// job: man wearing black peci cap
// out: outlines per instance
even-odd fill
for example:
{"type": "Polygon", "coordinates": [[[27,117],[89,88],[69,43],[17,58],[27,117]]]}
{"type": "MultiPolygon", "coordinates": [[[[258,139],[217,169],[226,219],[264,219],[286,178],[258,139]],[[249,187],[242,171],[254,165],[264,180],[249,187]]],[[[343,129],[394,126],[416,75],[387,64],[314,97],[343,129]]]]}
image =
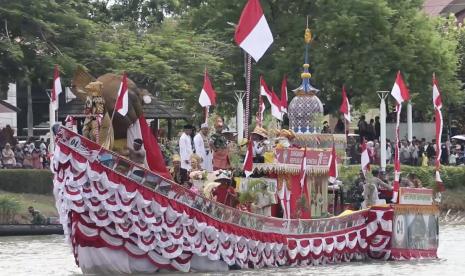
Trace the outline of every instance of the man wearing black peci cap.
{"type": "Polygon", "coordinates": [[[193,126],[188,124],[184,126],[184,131],[179,140],[179,154],[181,158],[181,168],[185,169],[189,172],[191,168],[190,163],[190,158],[193,153],[192,143],[192,139],[191,134],[192,134],[193,126]]]}

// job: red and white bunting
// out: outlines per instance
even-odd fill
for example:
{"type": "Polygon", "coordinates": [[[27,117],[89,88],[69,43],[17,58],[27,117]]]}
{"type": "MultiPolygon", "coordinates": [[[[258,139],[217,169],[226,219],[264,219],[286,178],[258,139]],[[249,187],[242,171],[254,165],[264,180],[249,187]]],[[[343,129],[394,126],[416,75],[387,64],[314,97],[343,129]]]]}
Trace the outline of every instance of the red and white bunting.
{"type": "Polygon", "coordinates": [[[366,142],[364,139],[361,146],[361,168],[365,176],[366,172],[370,170],[370,159],[366,142]]]}
{"type": "Polygon", "coordinates": [[[246,176],[247,177],[249,177],[253,172],[253,140],[252,142],[249,138],[248,145],[248,147],[246,155],[244,160],[243,169],[246,176]]]}
{"type": "Polygon", "coordinates": [[[59,104],[59,100],[58,102],[59,96],[59,95],[62,91],[62,88],[59,74],[58,65],[55,65],[54,72],[54,78],[53,87],[51,93],[51,99],[52,107],[54,111],[58,110],[59,104]]]}
{"type": "Polygon", "coordinates": [[[329,165],[329,182],[334,184],[338,176],[337,163],[337,157],[335,147],[335,146],[333,143],[332,150],[329,165]]]}
{"type": "Polygon", "coordinates": [[[128,90],[127,77],[126,73],[123,73],[122,80],[118,93],[118,97],[115,104],[115,110],[123,116],[125,116],[128,112],[128,90]]]}
{"type": "Polygon", "coordinates": [[[441,141],[443,125],[442,108],[442,100],[441,93],[439,89],[438,82],[433,73],[433,104],[435,112],[436,139],[436,154],[435,167],[436,169],[435,178],[438,190],[439,191],[444,191],[445,187],[440,176],[439,170],[441,165],[440,160],[442,152],[441,145],[441,141]]]}
{"type": "Polygon", "coordinates": [[[211,106],[216,104],[216,93],[212,86],[211,82],[208,75],[207,70],[205,70],[203,87],[200,94],[199,98],[199,102],[202,107],[204,107],[211,106]]]}
{"type": "Polygon", "coordinates": [[[273,42],[273,36],[265,17],[259,0],[249,0],[243,10],[238,24],[236,27],[234,40],[237,44],[258,62],[259,60],[273,42]]]}
{"type": "Polygon", "coordinates": [[[283,113],[287,113],[288,103],[288,97],[287,82],[287,78],[286,74],[283,78],[281,86],[281,109],[283,113]]]}
{"type": "Polygon", "coordinates": [[[340,112],[343,113],[344,117],[347,122],[351,122],[350,108],[350,104],[346,93],[345,86],[343,86],[342,89],[342,102],[340,106],[340,112]]]}
{"type": "Polygon", "coordinates": [[[281,121],[282,121],[283,117],[281,106],[281,101],[275,93],[269,89],[263,77],[264,76],[260,76],[260,95],[265,96],[268,100],[271,106],[271,112],[272,116],[281,121]]]}
{"type": "Polygon", "coordinates": [[[396,107],[396,138],[395,149],[394,166],[395,172],[393,186],[393,196],[392,200],[395,204],[397,202],[400,185],[400,159],[399,152],[400,132],[399,134],[400,116],[402,107],[402,103],[410,99],[409,91],[401,75],[400,70],[397,75],[395,83],[391,91],[391,95],[397,100],[396,107]]]}

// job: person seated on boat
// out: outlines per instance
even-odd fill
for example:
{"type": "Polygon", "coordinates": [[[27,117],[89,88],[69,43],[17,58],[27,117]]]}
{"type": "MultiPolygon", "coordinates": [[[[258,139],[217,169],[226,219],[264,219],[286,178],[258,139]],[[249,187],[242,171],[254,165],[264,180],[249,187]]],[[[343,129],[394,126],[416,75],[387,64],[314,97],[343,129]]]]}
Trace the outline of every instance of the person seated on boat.
{"type": "Polygon", "coordinates": [[[128,152],[128,158],[135,163],[143,167],[145,167],[145,158],[146,154],[144,149],[142,148],[143,142],[143,140],[139,138],[135,138],[133,142],[133,147],[131,148],[129,147],[127,148],[128,152]]]}
{"type": "Polygon", "coordinates": [[[188,175],[188,173],[186,169],[181,168],[181,159],[179,155],[176,154],[172,156],[172,167],[170,171],[173,181],[174,181],[179,184],[183,184],[185,182],[189,180],[188,175]]]}
{"type": "Polygon", "coordinates": [[[415,188],[423,188],[421,180],[420,180],[416,174],[412,173],[409,176],[410,180],[412,181],[414,189],[415,188]]]}
{"type": "Polygon", "coordinates": [[[268,132],[264,129],[261,127],[257,126],[252,133],[251,140],[252,138],[253,146],[253,159],[254,163],[264,163],[264,156],[263,156],[265,152],[267,143],[269,143],[267,139],[268,139],[268,132]]]}
{"type": "Polygon", "coordinates": [[[277,143],[276,148],[287,148],[291,147],[291,141],[295,138],[295,134],[292,130],[282,129],[279,133],[279,135],[277,139],[277,143]]]}
{"type": "Polygon", "coordinates": [[[377,185],[376,185],[372,175],[368,174],[367,173],[367,178],[365,183],[363,187],[363,196],[364,200],[361,205],[362,208],[368,208],[375,205],[379,202],[378,192],[377,185]]]}
{"type": "Polygon", "coordinates": [[[222,118],[218,116],[216,119],[214,127],[215,127],[215,133],[212,134],[210,138],[210,147],[213,151],[213,170],[225,169],[230,169],[229,153],[227,145],[227,140],[223,132],[224,127],[224,123],[222,118]]]}
{"type": "Polygon", "coordinates": [[[258,189],[255,193],[255,200],[251,205],[251,211],[254,213],[270,217],[271,215],[271,206],[277,204],[277,202],[276,197],[272,194],[268,192],[267,185],[263,182],[258,188],[258,189]]]}
{"type": "Polygon", "coordinates": [[[219,202],[229,206],[233,207],[237,197],[234,187],[232,187],[232,175],[230,171],[224,170],[219,170],[215,173],[216,177],[215,182],[220,183],[219,185],[214,188],[211,193],[213,197],[213,199],[219,202]]]}
{"type": "Polygon", "coordinates": [[[323,124],[322,130],[321,133],[331,133],[330,127],[328,121],[324,121],[323,124]]]}
{"type": "Polygon", "coordinates": [[[204,182],[207,177],[207,171],[202,169],[201,164],[202,159],[199,155],[195,154],[192,154],[190,160],[191,166],[191,170],[189,173],[189,179],[190,181],[196,189],[202,189],[203,187],[204,182]]]}
{"type": "Polygon", "coordinates": [[[392,186],[381,179],[381,177],[383,177],[378,169],[373,169],[372,172],[372,176],[373,176],[371,181],[375,184],[377,189],[379,193],[379,198],[382,199],[386,200],[387,203],[390,203],[393,195],[392,192],[392,186]]]}
{"type": "Polygon", "coordinates": [[[362,170],[360,170],[359,176],[351,187],[347,192],[347,195],[348,199],[351,203],[351,208],[354,210],[359,210],[364,199],[363,192],[363,188],[365,184],[365,178],[364,174],[362,170]]]}
{"type": "Polygon", "coordinates": [[[41,211],[35,210],[33,206],[29,206],[28,209],[29,214],[32,216],[31,223],[32,224],[37,225],[41,225],[46,224],[47,220],[46,219],[40,212],[41,211]]]}
{"type": "Polygon", "coordinates": [[[400,174],[399,179],[400,187],[407,187],[412,188],[414,187],[414,183],[412,182],[410,174],[406,177],[405,177],[401,175],[400,174]]]}
{"type": "Polygon", "coordinates": [[[4,167],[7,168],[13,168],[16,164],[15,154],[11,147],[10,143],[6,142],[5,146],[1,153],[2,153],[2,162],[4,167]]]}

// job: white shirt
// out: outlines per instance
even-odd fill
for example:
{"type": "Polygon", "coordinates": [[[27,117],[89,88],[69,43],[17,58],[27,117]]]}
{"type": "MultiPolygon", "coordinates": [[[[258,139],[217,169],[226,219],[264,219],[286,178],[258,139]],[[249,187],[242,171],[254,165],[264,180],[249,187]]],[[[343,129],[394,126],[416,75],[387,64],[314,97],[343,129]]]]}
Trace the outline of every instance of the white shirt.
{"type": "Polygon", "coordinates": [[[197,154],[203,159],[202,162],[202,169],[209,171],[209,172],[213,170],[212,159],[212,154],[209,148],[208,149],[205,148],[205,143],[203,137],[201,133],[199,133],[195,135],[194,139],[194,143],[196,154],[197,154]],[[207,151],[207,150],[208,150],[208,154],[207,151]]]}
{"type": "Polygon", "coordinates": [[[387,147],[386,150],[386,160],[390,160],[392,156],[392,152],[391,147],[387,147]]]}
{"type": "Polygon", "coordinates": [[[192,140],[190,136],[185,133],[183,133],[180,138],[179,141],[179,152],[181,159],[181,168],[185,169],[189,171],[190,171],[191,167],[190,162],[190,158],[193,153],[192,144],[192,140]]]}
{"type": "Polygon", "coordinates": [[[265,148],[263,144],[263,142],[260,146],[260,142],[257,141],[253,141],[253,156],[256,157],[257,155],[261,155],[265,152],[265,148]]]}

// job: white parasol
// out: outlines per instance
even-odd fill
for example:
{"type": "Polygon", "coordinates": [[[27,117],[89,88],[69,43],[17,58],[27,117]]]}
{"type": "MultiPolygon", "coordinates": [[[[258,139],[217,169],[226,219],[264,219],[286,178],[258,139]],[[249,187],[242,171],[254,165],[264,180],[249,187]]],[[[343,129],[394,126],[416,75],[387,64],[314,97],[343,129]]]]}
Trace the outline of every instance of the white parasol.
{"type": "Polygon", "coordinates": [[[465,141],[465,135],[456,135],[452,137],[452,139],[456,139],[465,141]]]}

